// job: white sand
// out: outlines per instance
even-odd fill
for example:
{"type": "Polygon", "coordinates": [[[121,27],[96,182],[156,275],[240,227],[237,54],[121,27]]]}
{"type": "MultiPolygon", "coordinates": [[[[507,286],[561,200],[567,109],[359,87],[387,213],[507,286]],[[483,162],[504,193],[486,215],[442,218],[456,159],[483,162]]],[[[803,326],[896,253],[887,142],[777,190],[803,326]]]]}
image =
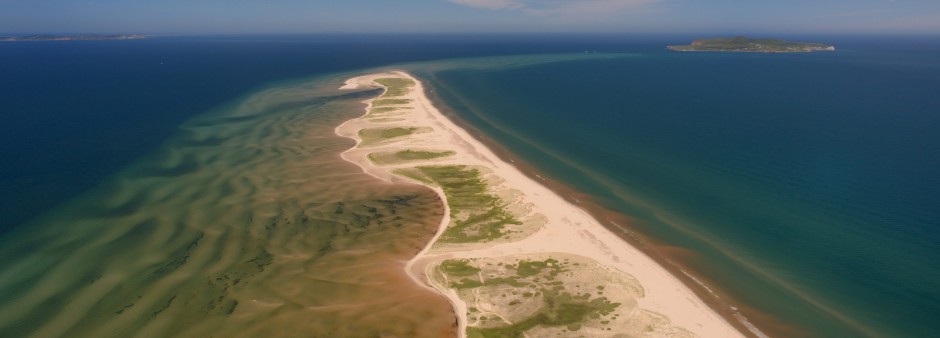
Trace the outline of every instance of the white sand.
{"type": "MultiPolygon", "coordinates": [[[[374,78],[403,77],[414,79],[417,84],[404,98],[413,100],[401,116],[395,116],[406,120],[392,123],[371,123],[364,119],[351,120],[336,128],[337,134],[358,140],[357,131],[364,128],[403,126],[432,127],[434,132],[403,137],[399,141],[369,148],[354,148],[342,154],[343,158],[359,165],[369,174],[387,181],[399,181],[406,180],[390,173],[396,166],[377,167],[365,157],[370,152],[404,149],[424,149],[455,150],[457,154],[451,157],[435,160],[435,164],[457,164],[485,166],[505,180],[504,184],[523,193],[525,201],[534,205],[535,211],[547,217],[548,222],[532,235],[518,241],[471,247],[466,250],[453,250],[437,251],[429,246],[408,263],[409,274],[423,285],[429,285],[426,275],[430,263],[449,258],[486,258],[512,255],[559,252],[583,256],[636,278],[645,290],[645,297],[638,299],[640,308],[667,316],[673,325],[686,329],[701,337],[742,337],[741,333],[710,308],[684,284],[646,255],[623,240],[602,225],[590,215],[525,175],[511,164],[503,161],[482,144],[442,115],[425,96],[420,82],[402,71],[364,76],[348,80],[342,88],[377,87],[374,78]]],[[[455,306],[460,325],[458,332],[463,336],[467,322],[466,306],[453,290],[440,288],[455,306]]],[[[444,217],[441,231],[449,222],[449,216],[444,217]]],[[[444,199],[444,194],[439,188],[431,187],[444,199]]]]}

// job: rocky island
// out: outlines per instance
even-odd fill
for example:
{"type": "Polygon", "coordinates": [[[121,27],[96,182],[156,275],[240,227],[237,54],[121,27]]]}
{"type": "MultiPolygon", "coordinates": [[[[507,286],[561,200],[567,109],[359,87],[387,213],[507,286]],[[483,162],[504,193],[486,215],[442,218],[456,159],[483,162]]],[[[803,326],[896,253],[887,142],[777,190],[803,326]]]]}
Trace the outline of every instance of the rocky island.
{"type": "Polygon", "coordinates": [[[778,39],[753,39],[740,36],[732,38],[719,38],[701,39],[693,41],[690,45],[681,45],[667,46],[667,49],[678,51],[706,51],[729,52],[748,52],[771,53],[801,52],[824,51],[834,51],[836,47],[819,43],[811,43],[795,42],[778,39]]]}
{"type": "Polygon", "coordinates": [[[142,39],[147,37],[146,35],[134,34],[130,34],[126,35],[42,35],[20,36],[0,36],[0,41],[64,41],[87,40],[121,40],[142,39]]]}

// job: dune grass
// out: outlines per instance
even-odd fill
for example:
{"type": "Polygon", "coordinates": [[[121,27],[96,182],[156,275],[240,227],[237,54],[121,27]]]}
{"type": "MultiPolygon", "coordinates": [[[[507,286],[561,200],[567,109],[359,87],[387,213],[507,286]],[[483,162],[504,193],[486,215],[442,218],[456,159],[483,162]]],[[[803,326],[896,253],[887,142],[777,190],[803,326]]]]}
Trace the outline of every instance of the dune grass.
{"type": "Polygon", "coordinates": [[[426,160],[438,158],[443,157],[452,156],[457,153],[453,151],[442,151],[438,152],[430,151],[417,151],[408,149],[395,153],[396,157],[403,160],[426,160]]]}
{"type": "Polygon", "coordinates": [[[369,128],[363,129],[358,132],[359,137],[363,140],[360,146],[369,146],[380,143],[384,141],[409,135],[431,131],[431,128],[423,127],[396,127],[392,128],[369,128]]]}
{"type": "Polygon", "coordinates": [[[392,97],[401,96],[407,94],[408,90],[416,84],[413,80],[405,78],[381,78],[374,81],[387,88],[386,93],[381,97],[392,97]]]}
{"type": "Polygon", "coordinates": [[[378,107],[392,105],[398,105],[407,104],[411,102],[413,100],[407,99],[379,99],[372,101],[373,108],[374,107],[378,107]]]}
{"type": "Polygon", "coordinates": [[[449,275],[456,276],[474,276],[482,270],[471,265],[470,266],[470,261],[465,259],[450,259],[442,262],[440,268],[443,272],[449,275]]]}
{"type": "MultiPolygon", "coordinates": [[[[568,289],[572,283],[554,280],[560,273],[569,272],[569,263],[550,258],[543,260],[534,260],[522,259],[513,264],[501,264],[495,267],[473,259],[451,259],[443,261],[437,269],[449,280],[459,280],[450,282],[448,286],[458,290],[463,297],[472,297],[464,301],[478,301],[489,302],[501,292],[505,298],[505,286],[516,290],[508,296],[516,300],[505,303],[508,308],[501,308],[501,312],[513,312],[527,307],[516,308],[519,304],[535,302],[537,306],[531,314],[507,324],[501,322],[497,327],[490,323],[467,327],[467,337],[479,338],[494,337],[524,337],[526,331],[536,327],[562,327],[569,331],[579,331],[584,324],[594,321],[606,324],[603,317],[611,315],[621,304],[613,302],[602,296],[594,296],[589,293],[577,292],[568,289]]],[[[485,314],[471,314],[477,311],[469,310],[468,316],[480,316],[475,318],[484,321],[485,314]]],[[[597,285],[600,290],[604,286],[597,285]]]]}
{"type": "Polygon", "coordinates": [[[383,152],[369,153],[368,158],[374,163],[380,165],[393,164],[412,161],[428,160],[451,156],[457,153],[453,151],[434,151],[414,150],[408,149],[395,152],[383,152]]]}
{"type": "Polygon", "coordinates": [[[445,243],[461,243],[486,242],[507,236],[506,226],[511,224],[518,225],[523,224],[506,209],[506,205],[501,199],[489,192],[487,184],[483,181],[479,170],[463,165],[446,165],[442,166],[421,166],[411,169],[402,169],[394,171],[398,174],[441,187],[446,196],[452,221],[438,240],[445,243]]]}
{"type": "Polygon", "coordinates": [[[387,123],[405,121],[405,119],[403,118],[372,118],[367,120],[370,122],[375,123],[387,123]]]}
{"type": "Polygon", "coordinates": [[[400,168],[392,171],[392,173],[400,176],[407,177],[426,184],[431,185],[436,184],[432,180],[422,173],[418,169],[412,168],[400,168]]]}
{"type": "Polygon", "coordinates": [[[376,117],[382,115],[384,115],[397,110],[401,110],[405,108],[399,107],[374,107],[369,110],[369,113],[364,117],[376,117]]]}
{"type": "Polygon", "coordinates": [[[538,326],[563,326],[570,331],[576,331],[580,329],[583,322],[592,317],[607,315],[613,312],[621,304],[610,302],[605,296],[591,299],[589,294],[574,295],[569,292],[549,289],[542,289],[543,301],[543,306],[536,314],[521,321],[507,326],[485,328],[467,327],[467,338],[504,337],[523,337],[525,331],[538,326]]]}

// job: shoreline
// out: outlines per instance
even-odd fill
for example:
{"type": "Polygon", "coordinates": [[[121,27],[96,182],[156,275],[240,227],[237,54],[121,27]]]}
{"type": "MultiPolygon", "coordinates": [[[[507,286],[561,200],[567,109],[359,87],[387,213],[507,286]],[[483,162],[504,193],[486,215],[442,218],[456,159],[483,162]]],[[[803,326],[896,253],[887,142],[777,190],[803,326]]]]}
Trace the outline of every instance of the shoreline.
{"type": "MultiPolygon", "coordinates": [[[[398,77],[413,80],[416,86],[405,97],[416,102],[413,108],[420,116],[416,120],[440,129],[439,140],[449,140],[449,145],[460,150],[457,162],[484,166],[492,170],[495,176],[510,183],[505,184],[522,192],[524,202],[532,205],[547,217],[547,223],[520,239],[442,250],[437,245],[444,230],[450,222],[450,210],[446,210],[437,233],[430,243],[406,264],[406,272],[419,284],[438,291],[450,300],[458,317],[458,332],[461,337],[465,336],[468,319],[466,305],[453,289],[435,284],[430,278],[434,264],[450,258],[475,259],[498,258],[524,254],[570,253],[594,260],[602,267],[615,270],[637,279],[646,293],[636,301],[639,306],[666,317],[668,323],[701,336],[760,336],[759,331],[755,332],[732,314],[718,311],[712,303],[685,280],[676,276],[676,272],[688,274],[676,267],[675,263],[656,254],[650,244],[607,217],[598,217],[598,208],[586,208],[576,197],[574,202],[548,185],[560,185],[518,167],[514,160],[506,161],[480,140],[436,109],[425,94],[427,90],[416,78],[401,72],[368,75],[349,79],[342,88],[379,87],[373,80],[382,77],[398,77]]],[[[356,140],[357,146],[342,153],[343,159],[357,164],[367,173],[385,181],[413,181],[395,175],[391,171],[395,168],[383,168],[371,162],[367,157],[370,147],[362,148],[363,140],[356,134],[375,124],[365,120],[375,99],[367,100],[366,113],[361,117],[347,121],[336,128],[336,134],[356,140]]],[[[403,147],[391,145],[384,148],[405,149],[423,144],[420,135],[403,137],[397,141],[411,144],[403,147]]],[[[424,184],[436,192],[446,202],[446,192],[432,184],[424,184]]]]}
{"type": "MultiPolygon", "coordinates": [[[[681,258],[671,256],[677,248],[633,230],[628,226],[633,220],[628,216],[603,206],[600,202],[595,201],[593,196],[580,192],[569,186],[542,173],[538,168],[523,161],[504,146],[490,138],[476,127],[462,119],[451,111],[442,115],[492,151],[499,159],[510,164],[529,178],[544,186],[565,200],[588,213],[603,226],[659,264],[698,296],[701,300],[733,326],[742,334],[749,337],[768,337],[783,336],[798,337],[807,336],[804,331],[773,319],[762,312],[736,302],[727,294],[702,281],[702,276],[691,274],[695,269],[685,265],[681,258]]],[[[432,93],[429,98],[436,107],[447,107],[437,95],[432,93]]],[[[431,92],[426,88],[426,95],[431,92]]]]}

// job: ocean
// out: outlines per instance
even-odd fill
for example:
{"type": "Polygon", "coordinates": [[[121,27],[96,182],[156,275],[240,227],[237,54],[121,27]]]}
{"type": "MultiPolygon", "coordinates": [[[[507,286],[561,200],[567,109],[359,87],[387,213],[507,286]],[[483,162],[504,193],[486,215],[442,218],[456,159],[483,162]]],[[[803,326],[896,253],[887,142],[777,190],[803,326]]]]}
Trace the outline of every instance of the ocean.
{"type": "Polygon", "coordinates": [[[675,251],[674,258],[699,273],[698,277],[718,286],[741,307],[772,315],[769,332],[789,336],[932,336],[940,331],[932,316],[940,311],[940,267],[933,263],[940,258],[940,211],[935,204],[940,198],[940,107],[940,51],[936,39],[831,39],[839,50],[832,53],[785,54],[687,53],[647,50],[616,59],[567,62],[488,72],[455,70],[428,75],[440,98],[462,119],[547,176],[591,197],[602,206],[630,215],[635,229],[675,251]]]}
{"type": "Polygon", "coordinates": [[[331,128],[362,113],[360,102],[375,92],[336,92],[343,79],[377,67],[403,68],[426,80],[444,109],[547,177],[632,220],[630,227],[652,241],[670,258],[715,289],[768,333],[791,336],[930,336],[940,331],[931,314],[940,313],[939,218],[935,200],[940,200],[940,96],[940,45],[936,37],[791,37],[836,44],[837,52],[797,54],[676,53],[663,47],[692,39],[684,36],[558,35],[333,35],[313,36],[194,36],[125,41],[31,42],[0,44],[0,113],[0,155],[8,161],[0,173],[0,300],[0,335],[121,332],[192,334],[211,332],[277,333],[292,329],[344,335],[406,334],[428,336],[447,334],[454,317],[444,299],[411,284],[396,267],[428,239],[441,205],[430,190],[378,182],[337,157],[354,142],[334,136],[331,128]],[[409,216],[392,228],[381,217],[389,211],[409,216]],[[397,298],[377,286],[386,281],[389,289],[406,290],[397,298]],[[376,306],[415,310],[370,313],[376,306]],[[170,327],[169,322],[178,318],[192,319],[170,327]]]}

